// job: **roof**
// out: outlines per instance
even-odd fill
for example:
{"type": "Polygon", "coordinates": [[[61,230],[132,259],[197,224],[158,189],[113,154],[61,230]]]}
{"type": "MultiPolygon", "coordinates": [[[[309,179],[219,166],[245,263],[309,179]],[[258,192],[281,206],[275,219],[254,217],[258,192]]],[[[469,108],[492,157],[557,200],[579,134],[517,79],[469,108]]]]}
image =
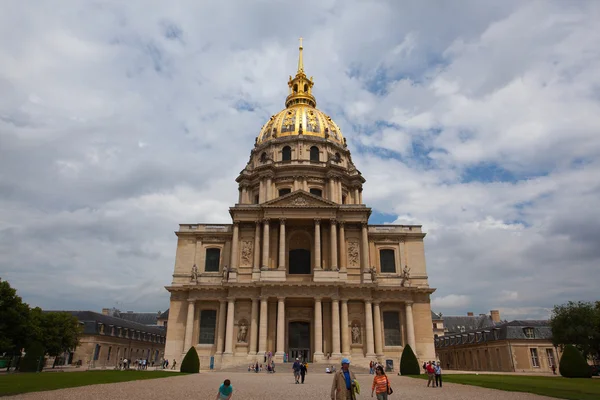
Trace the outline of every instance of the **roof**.
{"type": "Polygon", "coordinates": [[[169,310],[171,309],[167,309],[167,310],[159,315],[157,319],[167,319],[168,321],[169,314],[169,310]]]}
{"type": "Polygon", "coordinates": [[[513,321],[501,323],[494,326],[470,330],[464,332],[452,333],[448,333],[444,336],[435,338],[435,348],[460,345],[475,344],[482,342],[498,341],[503,340],[552,340],[552,332],[548,320],[513,320],[513,321]],[[528,328],[532,329],[533,335],[529,336],[527,334],[528,328]]]}
{"type": "Polygon", "coordinates": [[[481,315],[479,316],[443,316],[444,328],[446,334],[464,332],[478,329],[489,328],[497,325],[494,323],[489,315],[481,315]]]}
{"type": "Polygon", "coordinates": [[[441,315],[434,313],[436,312],[431,311],[431,316],[432,320],[442,320],[442,319],[441,315]]]}
{"type": "Polygon", "coordinates": [[[159,313],[149,313],[121,312],[113,314],[113,316],[129,321],[138,323],[144,325],[157,325],[157,320],[159,313]]]}
{"type": "Polygon", "coordinates": [[[119,327],[162,336],[166,336],[166,331],[164,327],[160,326],[150,326],[116,317],[90,311],[56,311],[59,312],[65,312],[75,316],[78,320],[84,324],[84,334],[98,334],[98,325],[101,324],[108,326],[112,325],[118,328],[119,327]]]}

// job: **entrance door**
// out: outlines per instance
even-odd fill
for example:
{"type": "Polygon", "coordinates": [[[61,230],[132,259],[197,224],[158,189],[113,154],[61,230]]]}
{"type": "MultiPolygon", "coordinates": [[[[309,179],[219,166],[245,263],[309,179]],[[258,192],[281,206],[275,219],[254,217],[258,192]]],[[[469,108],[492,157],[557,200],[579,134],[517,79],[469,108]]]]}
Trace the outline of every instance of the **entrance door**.
{"type": "Polygon", "coordinates": [[[292,361],[298,358],[302,361],[308,362],[311,360],[310,341],[310,323],[306,322],[296,321],[294,322],[290,322],[288,331],[289,333],[289,353],[292,361]]]}
{"type": "Polygon", "coordinates": [[[289,251],[289,274],[311,274],[311,254],[310,250],[302,249],[295,249],[289,251]]]}

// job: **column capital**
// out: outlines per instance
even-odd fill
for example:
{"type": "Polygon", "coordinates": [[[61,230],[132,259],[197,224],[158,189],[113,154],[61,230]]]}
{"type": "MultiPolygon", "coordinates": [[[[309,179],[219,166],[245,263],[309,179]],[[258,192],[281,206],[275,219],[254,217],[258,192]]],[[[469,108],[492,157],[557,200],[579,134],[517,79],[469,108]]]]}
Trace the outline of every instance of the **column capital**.
{"type": "Polygon", "coordinates": [[[375,305],[379,305],[381,304],[381,300],[374,300],[371,302],[375,305]]]}
{"type": "Polygon", "coordinates": [[[334,302],[338,302],[340,301],[340,297],[336,295],[332,295],[334,296],[331,296],[331,301],[334,302]]]}
{"type": "Polygon", "coordinates": [[[336,218],[330,218],[330,224],[332,225],[336,225],[338,221],[337,220],[336,218]]]}
{"type": "Polygon", "coordinates": [[[265,295],[261,295],[260,297],[259,295],[259,299],[262,301],[260,302],[268,302],[269,296],[265,295]]]}
{"type": "Polygon", "coordinates": [[[240,222],[239,220],[233,220],[233,223],[234,227],[237,226],[239,226],[240,222]]]}
{"type": "Polygon", "coordinates": [[[270,222],[270,218],[263,218],[262,221],[264,224],[269,224],[270,222]]]}
{"type": "Polygon", "coordinates": [[[286,297],[284,296],[279,296],[277,297],[278,301],[279,302],[285,302],[286,297]]]}
{"type": "Polygon", "coordinates": [[[345,221],[338,221],[338,224],[340,228],[343,228],[345,224],[345,221]]]}
{"type": "Polygon", "coordinates": [[[364,299],[365,304],[372,304],[372,300],[370,299],[364,299]]]}
{"type": "Polygon", "coordinates": [[[280,225],[285,225],[286,221],[286,218],[279,218],[280,225]]]}
{"type": "Polygon", "coordinates": [[[320,225],[321,221],[321,219],[319,218],[314,218],[314,221],[315,225],[320,225]]]}
{"type": "Polygon", "coordinates": [[[404,302],[406,306],[412,306],[414,302],[411,300],[406,301],[404,302]]]}
{"type": "Polygon", "coordinates": [[[196,299],[187,299],[187,300],[190,305],[190,303],[194,303],[198,300],[196,299]]]}
{"type": "Polygon", "coordinates": [[[315,302],[322,302],[322,297],[320,296],[315,296],[314,298],[315,302]]]}
{"type": "Polygon", "coordinates": [[[261,226],[260,225],[262,221],[259,219],[257,219],[254,221],[257,226],[261,226]]]}
{"type": "Polygon", "coordinates": [[[360,224],[361,222],[361,226],[363,229],[368,227],[368,221],[361,221],[360,224]]]}
{"type": "Polygon", "coordinates": [[[340,300],[342,303],[346,303],[350,300],[347,298],[340,298],[340,300]]]}
{"type": "Polygon", "coordinates": [[[228,297],[226,298],[229,303],[234,303],[236,300],[236,298],[234,297],[228,297]]]}
{"type": "Polygon", "coordinates": [[[224,299],[219,299],[219,303],[222,304],[226,303],[227,301],[224,299]]]}

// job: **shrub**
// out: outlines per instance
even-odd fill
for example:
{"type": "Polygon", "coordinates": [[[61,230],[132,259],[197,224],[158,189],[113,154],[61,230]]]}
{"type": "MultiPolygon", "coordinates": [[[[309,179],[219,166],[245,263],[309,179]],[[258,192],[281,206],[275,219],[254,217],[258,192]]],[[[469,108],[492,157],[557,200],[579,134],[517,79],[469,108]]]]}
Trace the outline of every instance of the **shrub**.
{"type": "Polygon", "coordinates": [[[197,352],[193,346],[188,351],[183,360],[181,364],[180,371],[186,373],[199,373],[200,364],[199,359],[197,352]]]}
{"type": "Polygon", "coordinates": [[[572,345],[566,345],[564,349],[562,357],[560,361],[559,368],[560,373],[563,377],[572,378],[591,378],[591,371],[583,355],[572,345]]]}
{"type": "Polygon", "coordinates": [[[41,343],[37,342],[34,342],[26,348],[26,353],[20,363],[19,368],[20,372],[37,372],[42,370],[43,366],[45,351],[41,343]]]}
{"type": "Polygon", "coordinates": [[[420,375],[420,367],[417,359],[413,351],[410,346],[411,345],[406,345],[402,353],[400,363],[400,375],[420,375]]]}

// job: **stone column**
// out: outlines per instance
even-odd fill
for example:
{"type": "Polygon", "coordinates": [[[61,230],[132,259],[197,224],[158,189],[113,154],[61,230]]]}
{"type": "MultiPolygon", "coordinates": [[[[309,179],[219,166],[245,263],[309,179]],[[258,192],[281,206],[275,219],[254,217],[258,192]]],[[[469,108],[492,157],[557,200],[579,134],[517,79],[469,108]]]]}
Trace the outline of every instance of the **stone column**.
{"type": "Polygon", "coordinates": [[[225,333],[225,329],[226,307],[226,300],[220,300],[218,320],[217,344],[216,354],[223,354],[223,349],[225,333]]]}
{"type": "Polygon", "coordinates": [[[340,345],[340,326],[339,305],[339,301],[337,298],[333,298],[332,301],[332,356],[337,357],[341,356],[340,345]]]}
{"type": "Polygon", "coordinates": [[[416,356],[417,354],[416,345],[415,341],[414,324],[413,319],[412,306],[413,302],[408,300],[405,304],[406,323],[407,329],[407,339],[408,343],[411,347],[416,356]]]}
{"type": "Polygon", "coordinates": [[[366,346],[367,352],[366,357],[375,357],[374,348],[374,339],[373,324],[372,307],[371,300],[365,300],[365,311],[366,333],[366,346]]]}
{"type": "Polygon", "coordinates": [[[259,345],[258,354],[261,355],[266,352],[267,342],[268,317],[268,297],[260,297],[260,312],[259,335],[259,345]]]}
{"type": "Polygon", "coordinates": [[[320,296],[315,298],[314,321],[314,330],[315,346],[314,361],[320,361],[323,356],[323,350],[322,327],[322,305],[320,296]]]}
{"type": "Polygon", "coordinates": [[[334,219],[330,219],[330,231],[331,253],[331,270],[334,271],[338,269],[337,250],[337,221],[334,219]]]}
{"type": "Polygon", "coordinates": [[[269,239],[270,241],[269,234],[269,224],[270,222],[268,218],[265,218],[263,221],[264,225],[263,228],[263,253],[262,268],[264,269],[268,269],[269,267],[269,239]]]}
{"type": "Polygon", "coordinates": [[[239,221],[233,221],[233,228],[232,243],[231,252],[230,271],[237,271],[239,255],[238,256],[239,248],[239,221]]]}
{"type": "Polygon", "coordinates": [[[315,232],[314,237],[315,241],[314,245],[315,251],[315,258],[314,262],[315,266],[315,270],[320,270],[321,268],[321,250],[320,227],[320,219],[314,219],[315,225],[315,232]]]}
{"type": "Polygon", "coordinates": [[[265,186],[264,179],[262,178],[260,178],[259,183],[259,204],[263,203],[265,200],[265,186]]]}
{"type": "Polygon", "coordinates": [[[233,338],[234,322],[235,302],[235,298],[228,298],[227,317],[227,323],[225,335],[225,350],[224,355],[233,355],[233,338]]]}
{"type": "Polygon", "coordinates": [[[374,301],[373,304],[374,332],[375,352],[377,356],[383,356],[382,335],[382,328],[380,306],[380,301],[374,301]]]}
{"type": "Polygon", "coordinates": [[[254,255],[253,266],[253,272],[259,272],[260,270],[260,232],[261,234],[260,227],[260,221],[256,219],[255,223],[255,227],[254,248],[254,252],[253,257],[254,255]]]}
{"type": "Polygon", "coordinates": [[[341,272],[346,272],[347,270],[347,260],[345,240],[345,233],[344,222],[340,220],[339,225],[339,257],[340,263],[339,267],[341,272]]]}
{"type": "Polygon", "coordinates": [[[303,190],[307,192],[309,191],[308,184],[308,182],[306,178],[304,178],[303,183],[303,190]]]}
{"type": "Polygon", "coordinates": [[[357,186],[354,190],[354,204],[360,204],[359,194],[359,190],[357,186]]]}
{"type": "Polygon", "coordinates": [[[342,299],[341,302],[341,347],[342,355],[346,356],[350,354],[349,332],[348,313],[348,299],[342,299]]]}
{"type": "Polygon", "coordinates": [[[285,228],[285,218],[280,218],[279,239],[279,269],[281,270],[285,270],[286,253],[285,250],[286,237],[285,228]]]}
{"type": "Polygon", "coordinates": [[[359,201],[360,203],[358,204],[363,204],[362,193],[362,188],[359,192],[359,201]]]}
{"type": "Polygon", "coordinates": [[[362,244],[361,249],[361,268],[362,272],[369,272],[369,257],[368,234],[368,226],[367,222],[362,222],[362,229],[361,240],[362,244]]]}
{"type": "Polygon", "coordinates": [[[278,297],[277,322],[277,332],[276,355],[282,357],[284,353],[285,337],[285,297],[278,297]]]}
{"type": "Polygon", "coordinates": [[[243,191],[242,187],[239,187],[238,190],[239,194],[238,195],[238,204],[242,204],[243,200],[243,191]]]}
{"type": "Polygon", "coordinates": [[[243,204],[247,204],[249,203],[248,198],[248,187],[245,183],[242,187],[241,203],[243,204]]]}
{"type": "Polygon", "coordinates": [[[188,299],[187,321],[186,322],[185,335],[183,353],[185,353],[189,350],[192,345],[192,338],[194,325],[195,307],[195,300],[188,299]]]}
{"type": "Polygon", "coordinates": [[[265,201],[267,201],[271,200],[272,194],[272,177],[268,176],[266,180],[265,201]]]}
{"type": "Polygon", "coordinates": [[[258,299],[254,298],[252,301],[252,303],[250,329],[249,352],[249,355],[256,355],[258,336],[257,338],[258,330],[258,299]]]}
{"type": "Polygon", "coordinates": [[[341,179],[337,179],[336,181],[337,185],[337,191],[338,201],[341,205],[343,202],[343,187],[341,179]]]}
{"type": "Polygon", "coordinates": [[[334,184],[334,180],[333,178],[329,178],[328,187],[329,196],[329,200],[335,202],[335,193],[334,184]]]}

